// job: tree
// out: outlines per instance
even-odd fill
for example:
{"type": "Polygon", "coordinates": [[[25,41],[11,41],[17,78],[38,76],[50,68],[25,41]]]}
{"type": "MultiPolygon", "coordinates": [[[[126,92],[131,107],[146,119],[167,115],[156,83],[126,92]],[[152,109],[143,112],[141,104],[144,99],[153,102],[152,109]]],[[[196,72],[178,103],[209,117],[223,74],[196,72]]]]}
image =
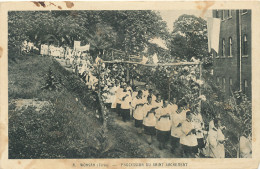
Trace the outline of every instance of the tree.
{"type": "Polygon", "coordinates": [[[112,28],[117,32],[117,36],[116,43],[114,46],[114,48],[124,51],[129,54],[138,54],[143,51],[148,44],[149,40],[155,37],[160,37],[165,39],[165,38],[168,33],[166,27],[166,23],[162,19],[160,15],[154,11],[146,10],[141,10],[137,11],[103,11],[101,15],[103,21],[111,25],[112,28]]]}
{"type": "Polygon", "coordinates": [[[174,28],[171,36],[171,46],[170,44],[171,51],[171,55],[177,58],[178,56],[178,58],[190,61],[190,60],[193,56],[195,59],[199,59],[201,60],[204,58],[209,56],[207,49],[207,28],[206,21],[203,19],[199,17],[199,18],[193,15],[188,15],[184,14],[186,15],[181,15],[174,23],[174,28]]]}
{"type": "Polygon", "coordinates": [[[16,11],[9,13],[9,41],[10,49],[14,49],[14,46],[18,46],[25,40],[29,40],[38,44],[43,43],[46,38],[46,35],[53,35],[58,41],[58,45],[65,44],[73,47],[73,40],[80,40],[83,44],[90,43],[94,50],[101,51],[111,48],[117,49],[129,54],[140,54],[148,44],[148,41],[153,38],[158,37],[165,39],[169,33],[167,32],[166,25],[159,14],[154,11],[146,10],[140,10],[138,11],[30,11],[26,12],[16,11]]]}

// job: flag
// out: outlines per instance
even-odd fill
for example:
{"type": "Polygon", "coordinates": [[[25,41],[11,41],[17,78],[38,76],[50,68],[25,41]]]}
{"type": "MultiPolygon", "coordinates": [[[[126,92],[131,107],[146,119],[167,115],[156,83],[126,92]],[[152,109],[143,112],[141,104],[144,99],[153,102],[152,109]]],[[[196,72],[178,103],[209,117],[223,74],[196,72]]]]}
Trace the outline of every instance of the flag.
{"type": "Polygon", "coordinates": [[[207,20],[208,39],[208,50],[210,53],[212,48],[213,49],[218,53],[219,47],[219,42],[220,28],[220,24],[221,22],[219,18],[213,18],[209,17],[207,20]]]}
{"type": "Polygon", "coordinates": [[[78,48],[80,45],[81,41],[74,41],[74,50],[78,48]]]}
{"type": "Polygon", "coordinates": [[[80,45],[81,41],[74,41],[74,50],[81,51],[89,51],[90,47],[90,44],[88,44],[84,46],[82,46],[80,45]]]}

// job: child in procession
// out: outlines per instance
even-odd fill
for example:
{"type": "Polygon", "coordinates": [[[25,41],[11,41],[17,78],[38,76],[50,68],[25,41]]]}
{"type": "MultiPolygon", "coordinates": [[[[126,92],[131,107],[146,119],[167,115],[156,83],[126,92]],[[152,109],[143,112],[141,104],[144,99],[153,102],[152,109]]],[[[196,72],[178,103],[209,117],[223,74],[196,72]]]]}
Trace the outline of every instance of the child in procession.
{"type": "Polygon", "coordinates": [[[220,119],[215,118],[212,122],[214,123],[209,125],[209,130],[207,139],[206,152],[206,156],[213,158],[225,158],[225,149],[224,145],[225,141],[225,137],[222,132],[221,127],[219,120],[220,119]]]}
{"type": "Polygon", "coordinates": [[[116,92],[116,111],[118,116],[121,116],[121,109],[120,111],[121,107],[121,102],[122,96],[123,88],[120,87],[124,86],[124,83],[120,83],[123,84],[119,86],[116,92]]]}
{"type": "Polygon", "coordinates": [[[157,122],[155,127],[157,130],[157,139],[159,142],[159,149],[163,149],[166,148],[166,143],[168,142],[170,134],[171,127],[170,110],[170,106],[168,105],[168,101],[164,100],[163,106],[160,108],[156,110],[156,112],[157,122]]]}
{"type": "Polygon", "coordinates": [[[181,153],[178,151],[180,148],[180,138],[182,134],[182,130],[181,126],[182,124],[186,119],[186,110],[184,110],[184,108],[186,104],[187,103],[183,101],[178,103],[178,107],[177,111],[176,111],[171,114],[171,119],[172,123],[171,128],[171,139],[172,153],[181,153]]]}
{"type": "Polygon", "coordinates": [[[127,86],[128,85],[124,84],[123,91],[121,94],[122,94],[121,99],[121,113],[123,121],[125,122],[130,120],[130,112],[131,106],[130,104],[132,99],[131,98],[131,94],[129,90],[127,90],[127,86]]]}
{"type": "Polygon", "coordinates": [[[149,95],[152,99],[152,103],[153,102],[156,100],[156,96],[153,94],[153,90],[151,89],[149,89],[148,92],[148,97],[149,95]]]}
{"type": "Polygon", "coordinates": [[[202,118],[201,114],[199,110],[199,106],[197,105],[196,105],[193,112],[192,117],[192,121],[196,130],[196,134],[198,145],[198,158],[201,155],[203,155],[203,150],[205,147],[204,133],[207,132],[203,129],[205,128],[204,126],[204,122],[202,118]]]}
{"type": "Polygon", "coordinates": [[[146,98],[147,98],[147,97],[149,94],[148,88],[148,84],[145,84],[145,89],[141,92],[143,92],[143,97],[146,98]]]}
{"type": "Polygon", "coordinates": [[[152,137],[156,135],[155,125],[156,125],[155,108],[153,104],[152,103],[152,98],[148,96],[147,98],[147,102],[149,102],[143,106],[143,110],[144,114],[143,113],[144,117],[143,119],[144,131],[147,136],[148,134],[147,140],[148,144],[151,144],[152,142],[152,137]]]}
{"type": "Polygon", "coordinates": [[[158,108],[163,106],[163,100],[161,99],[161,95],[159,94],[157,94],[156,97],[152,98],[155,100],[152,100],[152,104],[156,107],[158,108]]]}
{"type": "Polygon", "coordinates": [[[184,155],[184,157],[189,158],[194,158],[196,153],[197,153],[198,149],[198,144],[196,134],[196,128],[195,130],[194,125],[191,120],[192,120],[192,115],[190,111],[189,110],[186,114],[186,119],[182,124],[181,128],[182,134],[180,138],[180,143],[182,147],[184,155]]]}
{"type": "Polygon", "coordinates": [[[132,103],[133,111],[133,117],[135,120],[135,127],[138,128],[138,133],[141,133],[142,132],[143,118],[143,107],[147,102],[147,100],[142,96],[142,92],[143,91],[139,90],[137,96],[133,99],[132,103]]]}

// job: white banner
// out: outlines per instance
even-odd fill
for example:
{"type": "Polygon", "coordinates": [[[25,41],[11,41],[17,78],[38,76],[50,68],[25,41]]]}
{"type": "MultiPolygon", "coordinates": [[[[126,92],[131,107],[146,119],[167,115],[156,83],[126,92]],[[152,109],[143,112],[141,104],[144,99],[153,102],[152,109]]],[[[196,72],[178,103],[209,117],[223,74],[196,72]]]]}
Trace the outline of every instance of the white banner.
{"type": "Polygon", "coordinates": [[[80,47],[80,45],[81,41],[74,41],[74,49],[78,49],[76,48],[80,47]]]}
{"type": "Polygon", "coordinates": [[[220,26],[221,20],[218,18],[208,18],[207,21],[208,38],[208,50],[210,53],[212,48],[213,49],[218,53],[219,49],[219,40],[220,30],[220,26]]]}

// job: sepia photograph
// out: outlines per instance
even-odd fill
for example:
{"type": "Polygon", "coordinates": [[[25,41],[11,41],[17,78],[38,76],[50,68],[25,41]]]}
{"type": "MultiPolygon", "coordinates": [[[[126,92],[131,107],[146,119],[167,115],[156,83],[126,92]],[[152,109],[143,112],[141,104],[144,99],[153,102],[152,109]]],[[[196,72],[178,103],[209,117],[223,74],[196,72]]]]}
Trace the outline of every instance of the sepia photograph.
{"type": "Polygon", "coordinates": [[[257,124],[259,120],[259,87],[260,61],[258,48],[260,32],[257,19],[260,15],[260,7],[258,2],[218,2],[214,1],[182,2],[129,2],[111,2],[34,1],[30,2],[12,2],[0,3],[0,157],[0,169],[75,169],[100,168],[104,169],[135,168],[139,169],[148,168],[177,169],[181,168],[208,169],[256,169],[259,165],[259,128],[257,124]]]}
{"type": "Polygon", "coordinates": [[[9,159],[92,158],[252,158],[252,143],[251,66],[251,10],[244,9],[220,10],[208,10],[203,16],[199,10],[141,10],[59,11],[55,10],[47,11],[8,11],[8,99],[9,106],[8,119],[9,159]]]}

